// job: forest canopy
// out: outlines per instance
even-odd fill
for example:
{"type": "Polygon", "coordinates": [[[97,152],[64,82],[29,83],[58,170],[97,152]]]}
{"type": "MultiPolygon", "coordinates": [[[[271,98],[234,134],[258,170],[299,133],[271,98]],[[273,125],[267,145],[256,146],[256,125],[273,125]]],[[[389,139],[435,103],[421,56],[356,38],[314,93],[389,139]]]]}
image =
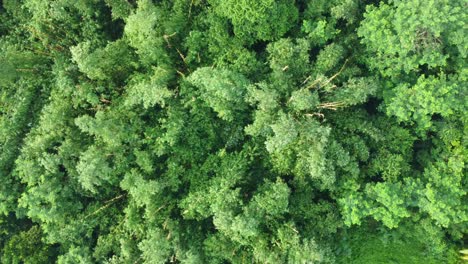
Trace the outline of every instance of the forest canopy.
{"type": "Polygon", "coordinates": [[[366,263],[461,263],[460,250],[468,247],[468,91],[466,1],[456,0],[134,0],[0,0],[0,231],[0,263],[109,263],[299,263],[366,263]]]}

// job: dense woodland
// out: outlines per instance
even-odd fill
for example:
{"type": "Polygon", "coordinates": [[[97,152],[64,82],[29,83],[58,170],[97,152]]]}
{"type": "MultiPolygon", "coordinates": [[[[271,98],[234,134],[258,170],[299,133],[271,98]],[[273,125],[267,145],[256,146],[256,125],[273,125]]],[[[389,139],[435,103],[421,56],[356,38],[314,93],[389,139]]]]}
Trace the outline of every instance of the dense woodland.
{"type": "Polygon", "coordinates": [[[461,0],[180,0],[2,0],[0,12],[0,263],[274,263],[377,263],[460,263],[459,251],[468,245],[468,176],[467,1],[461,0]]]}

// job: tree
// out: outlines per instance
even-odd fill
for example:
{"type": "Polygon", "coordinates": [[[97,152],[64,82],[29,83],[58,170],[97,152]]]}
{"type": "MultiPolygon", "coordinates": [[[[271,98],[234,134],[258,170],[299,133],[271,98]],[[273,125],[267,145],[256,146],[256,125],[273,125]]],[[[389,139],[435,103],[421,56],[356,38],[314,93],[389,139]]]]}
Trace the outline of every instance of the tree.
{"type": "Polygon", "coordinates": [[[259,40],[274,40],[283,36],[293,26],[298,16],[297,8],[289,1],[283,1],[275,2],[270,0],[254,1],[232,1],[210,1],[210,4],[213,5],[217,13],[231,20],[234,27],[234,33],[240,37],[244,37],[252,41],[259,40]]]}
{"type": "Polygon", "coordinates": [[[3,0],[0,6],[0,215],[0,254],[2,263],[384,263],[457,263],[456,250],[464,247],[468,226],[466,161],[467,157],[466,48],[464,3],[458,0],[400,1],[317,0],[313,1],[253,0],[130,0],[3,0]]]}
{"type": "Polygon", "coordinates": [[[41,241],[42,233],[38,226],[34,226],[30,229],[22,232],[10,238],[6,244],[3,249],[3,255],[1,258],[3,263],[50,263],[53,259],[54,250],[50,245],[45,244],[41,241]]]}
{"type": "Polygon", "coordinates": [[[377,69],[385,76],[392,76],[401,77],[402,73],[420,72],[425,64],[429,69],[446,68],[451,71],[460,67],[461,60],[467,57],[463,47],[467,44],[462,36],[460,26],[464,17],[462,1],[435,1],[423,2],[416,0],[412,1],[392,1],[391,5],[382,3],[379,7],[369,5],[358,34],[363,37],[362,41],[372,53],[378,55],[369,57],[370,66],[377,69]]]}

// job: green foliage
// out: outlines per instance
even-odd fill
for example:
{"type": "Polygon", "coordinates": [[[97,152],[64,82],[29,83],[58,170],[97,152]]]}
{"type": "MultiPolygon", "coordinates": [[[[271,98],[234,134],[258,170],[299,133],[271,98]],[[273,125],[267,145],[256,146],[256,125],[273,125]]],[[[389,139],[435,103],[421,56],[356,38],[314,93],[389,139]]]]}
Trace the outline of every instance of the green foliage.
{"type": "Polygon", "coordinates": [[[364,44],[376,55],[369,58],[370,66],[378,69],[386,76],[398,76],[403,73],[408,73],[419,70],[420,66],[427,65],[430,69],[439,67],[449,69],[457,64],[452,61],[466,57],[466,38],[462,37],[462,24],[466,19],[466,15],[463,11],[463,1],[425,1],[414,0],[410,1],[391,1],[391,5],[382,3],[379,7],[368,6],[362,25],[358,32],[364,44]],[[444,50],[448,50],[448,54],[444,54],[444,50]],[[447,62],[452,62],[452,66],[447,62]]]}
{"type": "Polygon", "coordinates": [[[208,68],[200,68],[189,77],[188,81],[199,89],[199,90],[194,93],[199,96],[201,100],[205,101],[207,105],[215,111],[221,119],[228,121],[233,121],[237,116],[237,118],[246,110],[246,106],[244,98],[249,81],[242,75],[225,70],[216,70],[208,68]]]}
{"type": "Polygon", "coordinates": [[[292,1],[286,1],[282,0],[278,1],[266,0],[257,1],[249,0],[239,1],[229,0],[225,1],[211,0],[210,3],[220,15],[229,19],[232,23],[234,27],[234,32],[237,36],[262,40],[274,40],[283,36],[296,22],[298,15],[298,11],[292,1]]]}
{"type": "Polygon", "coordinates": [[[1,47],[0,52],[1,52],[0,59],[0,87],[4,87],[10,85],[20,77],[29,77],[34,76],[35,73],[38,73],[38,68],[42,66],[41,64],[46,60],[35,54],[31,52],[23,51],[19,50],[19,47],[5,41],[1,41],[0,44],[1,47]]]}
{"type": "Polygon", "coordinates": [[[9,263],[14,264],[19,263],[23,263],[27,264],[31,263],[50,263],[52,260],[53,249],[49,245],[45,244],[41,241],[42,233],[38,226],[34,226],[27,231],[23,231],[11,237],[5,245],[2,251],[4,256],[1,256],[2,263],[9,263]]]}
{"type": "Polygon", "coordinates": [[[147,76],[141,76],[141,78],[136,77],[133,81],[135,83],[133,86],[129,85],[128,92],[128,96],[126,99],[126,104],[131,106],[138,104],[143,104],[144,108],[148,108],[153,106],[157,104],[164,106],[165,102],[165,99],[170,98],[173,94],[167,87],[170,80],[173,79],[173,74],[168,70],[159,67],[154,69],[154,74],[148,79],[150,80],[144,79],[147,76]]]}
{"type": "Polygon", "coordinates": [[[414,122],[420,131],[425,131],[431,128],[432,124],[432,117],[437,114],[445,118],[450,118],[453,116],[462,116],[468,109],[468,105],[466,101],[466,78],[464,72],[462,76],[447,76],[442,73],[439,77],[429,76],[430,77],[421,76],[412,87],[404,83],[401,84],[394,89],[395,96],[391,98],[387,110],[389,114],[394,115],[401,121],[414,122]]]}
{"type": "Polygon", "coordinates": [[[58,257],[57,263],[64,264],[68,264],[77,263],[82,264],[87,263],[91,263],[92,261],[91,257],[87,248],[74,247],[69,250],[69,252],[65,254],[58,257]]]}
{"type": "Polygon", "coordinates": [[[103,155],[99,153],[99,148],[92,146],[82,153],[76,169],[79,175],[79,181],[82,185],[84,189],[94,192],[96,192],[96,186],[100,186],[103,181],[108,181],[111,176],[112,170],[109,166],[108,163],[103,155]]]}
{"type": "Polygon", "coordinates": [[[309,71],[308,67],[309,61],[309,57],[308,53],[310,46],[307,40],[303,39],[298,39],[296,43],[295,43],[289,39],[281,39],[267,46],[267,51],[269,55],[269,64],[271,69],[274,73],[279,75],[284,72],[288,75],[292,75],[292,77],[301,77],[309,71]]]}
{"type": "Polygon", "coordinates": [[[138,2],[136,10],[127,17],[124,32],[128,42],[131,47],[135,48],[137,53],[140,57],[140,61],[144,64],[170,65],[171,64],[168,52],[166,51],[176,43],[178,38],[177,34],[181,29],[185,22],[180,11],[176,8],[178,4],[174,4],[174,9],[171,10],[169,2],[165,1],[165,4],[161,5],[154,4],[149,0],[142,0],[138,2]]]}
{"type": "Polygon", "coordinates": [[[422,221],[422,225],[416,226],[404,225],[397,229],[393,230],[379,230],[372,227],[362,227],[347,234],[343,234],[339,256],[337,263],[386,263],[390,261],[397,263],[459,263],[454,255],[454,249],[444,244],[442,234],[439,229],[428,226],[426,221],[422,221]],[[430,235],[431,240],[427,239],[430,235]]]}
{"type": "Polygon", "coordinates": [[[139,247],[142,252],[143,259],[145,260],[145,263],[164,263],[170,256],[171,250],[171,246],[160,230],[150,230],[149,234],[150,234],[148,239],[142,241],[139,245],[139,247]]]}
{"type": "Polygon", "coordinates": [[[318,73],[324,74],[330,71],[335,68],[338,63],[343,59],[344,51],[343,47],[334,43],[331,44],[326,46],[321,50],[317,56],[316,63],[314,66],[315,71],[318,73]]]}
{"type": "Polygon", "coordinates": [[[128,16],[132,10],[132,5],[128,1],[122,0],[105,0],[106,5],[108,5],[112,10],[112,18],[115,19],[124,18],[128,17],[128,16]]]}
{"type": "Polygon", "coordinates": [[[461,0],[400,1],[316,0],[312,1],[268,0],[134,0],[28,0],[18,1],[4,0],[0,9],[0,263],[379,263],[456,263],[458,249],[466,247],[468,224],[467,173],[468,151],[467,130],[465,5],[461,0]]]}
{"type": "Polygon", "coordinates": [[[133,62],[133,57],[131,51],[124,41],[118,40],[118,41],[109,43],[105,48],[92,49],[92,44],[88,41],[71,48],[73,60],[76,61],[81,72],[85,74],[89,78],[93,80],[107,80],[111,79],[124,80],[126,76],[131,73],[135,66],[133,62]]]}

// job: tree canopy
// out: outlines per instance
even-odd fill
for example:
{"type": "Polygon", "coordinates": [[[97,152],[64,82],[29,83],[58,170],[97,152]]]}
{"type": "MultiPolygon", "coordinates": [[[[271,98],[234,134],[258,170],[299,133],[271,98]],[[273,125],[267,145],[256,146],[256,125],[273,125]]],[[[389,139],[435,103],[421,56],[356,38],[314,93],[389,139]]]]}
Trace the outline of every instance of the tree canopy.
{"type": "Polygon", "coordinates": [[[4,0],[0,2],[0,196],[0,263],[371,263],[461,263],[457,252],[468,245],[468,88],[466,21],[466,2],[459,0],[387,0],[382,2],[367,0],[75,0],[4,0]]]}

